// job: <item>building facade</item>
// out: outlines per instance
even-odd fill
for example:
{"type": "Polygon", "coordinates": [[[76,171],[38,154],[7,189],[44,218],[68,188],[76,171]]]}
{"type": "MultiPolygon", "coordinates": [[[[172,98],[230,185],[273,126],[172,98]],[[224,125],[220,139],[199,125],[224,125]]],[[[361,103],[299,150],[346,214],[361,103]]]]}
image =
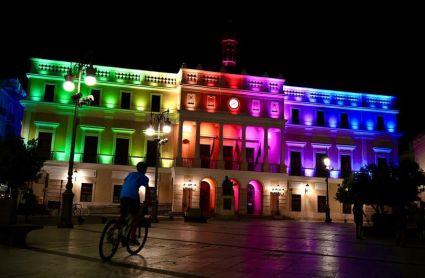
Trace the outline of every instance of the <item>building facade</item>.
{"type": "MultiPolygon", "coordinates": [[[[73,184],[74,202],[82,204],[84,211],[117,204],[124,177],[135,168],[136,163],[143,160],[149,164],[148,175],[151,187],[155,187],[157,138],[167,138],[168,142],[159,148],[157,188],[159,203],[172,204],[172,212],[184,212],[189,207],[198,207],[205,213],[217,213],[222,205],[220,199],[222,182],[226,175],[234,182],[235,210],[238,215],[274,215],[278,213],[294,219],[325,220],[326,178],[329,173],[329,202],[331,218],[335,220],[352,219],[351,207],[333,200],[338,187],[346,175],[369,163],[398,163],[398,138],[396,116],[398,111],[394,109],[395,97],[290,86],[281,78],[262,77],[231,73],[225,69],[218,72],[187,68],[184,63],[178,73],[167,73],[109,67],[96,65],[97,83],[91,87],[81,84],[82,96],[93,95],[95,101],[78,109],[79,122],[76,131],[74,162],[75,175],[73,184]],[[147,136],[146,129],[158,113],[162,113],[172,124],[172,133],[147,136]],[[323,163],[324,155],[330,156],[332,170],[328,172],[323,163]],[[191,183],[196,191],[184,191],[183,183],[191,183]],[[284,194],[273,194],[278,189],[284,194]]],[[[46,157],[44,172],[49,173],[47,181],[33,185],[35,194],[47,201],[61,201],[67,178],[68,161],[70,157],[75,104],[71,100],[72,94],[63,89],[64,77],[72,66],[70,62],[32,58],[26,100],[20,100],[25,109],[21,136],[27,139],[39,138],[39,147],[46,157]]],[[[233,59],[226,54],[223,64],[233,59]]]]}
{"type": "Polygon", "coordinates": [[[21,123],[24,111],[24,107],[19,101],[26,98],[26,93],[17,78],[10,78],[8,79],[0,80],[0,140],[2,140],[10,134],[14,134],[19,137],[21,132],[22,123],[21,123]]]}

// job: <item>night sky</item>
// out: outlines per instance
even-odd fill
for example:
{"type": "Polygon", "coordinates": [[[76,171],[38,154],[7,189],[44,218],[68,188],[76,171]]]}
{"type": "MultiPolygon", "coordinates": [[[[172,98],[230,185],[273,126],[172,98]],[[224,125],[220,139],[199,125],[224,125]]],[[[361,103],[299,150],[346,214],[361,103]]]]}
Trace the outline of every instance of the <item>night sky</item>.
{"type": "Polygon", "coordinates": [[[75,4],[72,11],[67,12],[65,7],[54,7],[61,11],[55,13],[37,3],[25,5],[25,11],[17,10],[8,17],[1,18],[2,36],[0,55],[1,66],[0,79],[17,77],[26,88],[30,57],[71,61],[80,60],[89,53],[95,65],[177,73],[184,61],[190,69],[200,64],[207,70],[218,71],[221,66],[221,41],[229,26],[229,18],[238,44],[237,53],[237,74],[245,69],[249,75],[262,76],[266,71],[271,78],[282,74],[286,85],[364,93],[370,93],[397,96],[396,109],[401,111],[398,118],[398,132],[405,134],[401,139],[400,152],[407,149],[406,142],[425,129],[425,93],[420,83],[423,79],[424,49],[423,37],[425,25],[419,4],[411,4],[352,6],[348,4],[329,6],[323,3],[311,5],[304,4],[299,7],[272,4],[267,6],[240,4],[229,7],[228,2],[188,3],[169,4],[164,2],[148,5],[144,1],[140,4],[133,4],[89,7],[75,4]]]}

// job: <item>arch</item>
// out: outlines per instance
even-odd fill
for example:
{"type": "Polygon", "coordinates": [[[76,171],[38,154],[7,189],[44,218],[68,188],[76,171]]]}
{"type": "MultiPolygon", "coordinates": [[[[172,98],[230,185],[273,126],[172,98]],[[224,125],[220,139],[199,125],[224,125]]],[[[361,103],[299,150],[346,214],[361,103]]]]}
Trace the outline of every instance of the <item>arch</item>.
{"type": "MultiPolygon", "coordinates": [[[[216,196],[217,184],[215,180],[211,178],[205,178],[201,179],[201,186],[206,183],[209,187],[209,203],[208,208],[209,206],[209,212],[207,213],[214,213],[216,210],[216,196]]],[[[202,208],[201,205],[200,203],[200,208],[202,208]]],[[[206,186],[205,184],[204,187],[206,186]]]]}
{"type": "Polygon", "coordinates": [[[262,215],[263,201],[263,187],[261,183],[255,180],[251,180],[253,181],[250,181],[247,187],[247,214],[256,215],[262,215]]]}

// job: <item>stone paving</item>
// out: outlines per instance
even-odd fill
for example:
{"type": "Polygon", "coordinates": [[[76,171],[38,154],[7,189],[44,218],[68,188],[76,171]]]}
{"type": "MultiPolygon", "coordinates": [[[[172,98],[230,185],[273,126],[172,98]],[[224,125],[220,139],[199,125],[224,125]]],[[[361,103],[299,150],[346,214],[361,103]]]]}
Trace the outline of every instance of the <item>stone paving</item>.
{"type": "Polygon", "coordinates": [[[138,255],[130,256],[123,247],[109,262],[102,262],[98,253],[98,242],[104,225],[95,221],[87,221],[80,226],[75,220],[73,229],[60,228],[46,225],[43,229],[30,232],[27,239],[28,248],[0,246],[0,258],[1,264],[0,277],[130,277],[229,277],[356,277],[425,277],[425,243],[416,238],[408,238],[405,248],[396,245],[393,237],[365,237],[363,241],[355,239],[355,227],[353,223],[331,223],[256,219],[237,221],[220,221],[211,219],[206,223],[184,223],[181,218],[176,217],[173,221],[163,218],[157,223],[152,223],[146,245],[138,255]]]}

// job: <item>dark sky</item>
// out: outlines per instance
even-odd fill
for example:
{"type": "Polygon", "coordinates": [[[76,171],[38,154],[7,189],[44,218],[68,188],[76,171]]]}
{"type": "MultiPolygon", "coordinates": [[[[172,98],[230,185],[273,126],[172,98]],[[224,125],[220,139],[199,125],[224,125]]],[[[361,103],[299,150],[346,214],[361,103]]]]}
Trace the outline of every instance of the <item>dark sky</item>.
{"type": "Polygon", "coordinates": [[[190,69],[200,64],[207,70],[219,71],[221,64],[221,41],[231,18],[234,33],[238,42],[237,57],[238,73],[244,68],[248,74],[262,76],[266,71],[272,78],[282,73],[287,85],[365,93],[371,93],[397,96],[397,108],[400,112],[398,119],[398,132],[406,134],[402,139],[401,151],[408,146],[403,142],[412,138],[425,128],[425,93],[422,86],[424,57],[424,18],[419,4],[351,5],[303,4],[297,7],[264,1],[260,3],[231,5],[231,1],[182,3],[172,4],[162,2],[149,6],[144,1],[140,4],[116,3],[112,6],[97,6],[75,5],[72,11],[67,12],[68,6],[54,8],[41,6],[37,3],[25,5],[25,11],[10,14],[10,18],[2,18],[1,67],[0,78],[17,77],[25,87],[27,82],[25,73],[29,72],[29,57],[64,60],[68,61],[82,58],[92,50],[93,64],[176,73],[185,61],[190,69]],[[56,9],[61,12],[53,12],[48,9],[56,9]]]}

